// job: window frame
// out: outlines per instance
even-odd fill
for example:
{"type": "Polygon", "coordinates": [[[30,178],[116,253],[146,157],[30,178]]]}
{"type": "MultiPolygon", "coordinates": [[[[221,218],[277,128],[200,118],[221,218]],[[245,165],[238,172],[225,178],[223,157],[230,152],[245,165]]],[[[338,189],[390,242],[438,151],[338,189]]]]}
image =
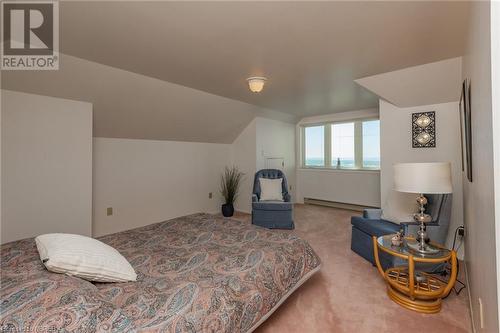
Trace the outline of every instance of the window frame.
{"type": "MultiPolygon", "coordinates": [[[[323,147],[324,149],[323,154],[324,162],[325,166],[306,166],[305,162],[306,160],[306,147],[305,134],[306,128],[311,127],[323,126],[321,125],[323,124],[309,124],[306,126],[301,127],[301,155],[302,153],[301,164],[302,166],[308,168],[315,168],[313,169],[321,168],[325,168],[327,163],[326,156],[330,153],[325,149],[327,149],[326,142],[323,143],[323,147]]],[[[327,136],[326,130],[326,127],[323,129],[324,133],[324,141],[327,136]]]]}
{"type": "Polygon", "coordinates": [[[380,121],[380,117],[368,117],[363,118],[335,121],[330,121],[314,123],[309,123],[300,125],[300,144],[301,168],[308,169],[321,169],[334,170],[357,171],[379,171],[380,167],[377,168],[363,167],[363,122],[376,120],[380,121]],[[332,159],[332,147],[331,143],[332,135],[332,125],[337,124],[344,124],[346,123],[354,123],[354,146],[355,168],[350,168],[344,167],[338,168],[332,164],[331,157],[332,159]],[[316,126],[324,126],[324,166],[310,166],[306,165],[306,158],[305,145],[306,141],[305,134],[305,129],[308,127],[314,127],[316,126]]]}

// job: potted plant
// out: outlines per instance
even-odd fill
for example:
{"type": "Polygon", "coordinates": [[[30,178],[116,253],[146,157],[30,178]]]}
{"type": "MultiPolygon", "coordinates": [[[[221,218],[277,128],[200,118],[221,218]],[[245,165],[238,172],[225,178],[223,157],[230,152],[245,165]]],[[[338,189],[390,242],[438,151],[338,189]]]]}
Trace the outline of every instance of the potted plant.
{"type": "Polygon", "coordinates": [[[222,206],[222,213],[224,217],[228,217],[233,216],[234,212],[234,207],[233,205],[238,195],[239,187],[244,175],[235,165],[230,168],[226,167],[224,172],[221,177],[221,193],[224,198],[225,202],[222,206]]]}

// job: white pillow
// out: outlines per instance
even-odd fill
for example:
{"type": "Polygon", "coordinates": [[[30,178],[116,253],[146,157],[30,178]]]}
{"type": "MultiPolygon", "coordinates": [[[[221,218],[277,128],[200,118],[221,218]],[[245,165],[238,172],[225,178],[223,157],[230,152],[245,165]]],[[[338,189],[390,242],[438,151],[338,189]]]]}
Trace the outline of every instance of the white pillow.
{"type": "Polygon", "coordinates": [[[116,249],[97,240],[92,238],[73,234],[67,234],[56,233],[41,235],[35,238],[36,243],[40,258],[48,270],[53,272],[65,274],[82,278],[89,281],[106,282],[117,282],[136,281],[137,276],[134,270],[130,264],[116,249]]]}
{"type": "Polygon", "coordinates": [[[259,178],[260,186],[261,190],[260,199],[262,201],[283,201],[282,187],[282,183],[283,179],[281,178],[275,179],[259,178]]]}
{"type": "Polygon", "coordinates": [[[417,202],[416,203],[417,194],[397,192],[392,190],[391,192],[385,206],[382,211],[381,219],[387,220],[399,224],[402,222],[410,222],[414,221],[414,214],[419,212],[419,206],[417,202]]]}

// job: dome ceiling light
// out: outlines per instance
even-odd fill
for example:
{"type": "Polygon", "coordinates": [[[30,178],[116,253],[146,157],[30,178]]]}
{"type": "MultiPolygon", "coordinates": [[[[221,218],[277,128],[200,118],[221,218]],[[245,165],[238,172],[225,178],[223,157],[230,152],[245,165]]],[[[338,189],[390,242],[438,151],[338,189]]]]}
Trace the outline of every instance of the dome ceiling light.
{"type": "Polygon", "coordinates": [[[267,79],[266,77],[251,77],[247,78],[248,85],[250,90],[255,93],[258,93],[262,91],[265,83],[267,79]]]}

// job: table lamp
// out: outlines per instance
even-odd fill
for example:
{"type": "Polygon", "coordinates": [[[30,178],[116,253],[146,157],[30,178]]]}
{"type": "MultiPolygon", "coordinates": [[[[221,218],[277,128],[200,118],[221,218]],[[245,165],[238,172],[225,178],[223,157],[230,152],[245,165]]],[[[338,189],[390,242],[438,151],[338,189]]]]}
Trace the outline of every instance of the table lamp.
{"type": "Polygon", "coordinates": [[[432,218],[430,215],[424,213],[427,199],[423,194],[443,194],[452,193],[451,166],[450,162],[436,162],[432,163],[399,163],[394,165],[394,190],[401,192],[412,193],[418,193],[417,202],[420,207],[420,212],[415,214],[414,218],[416,222],[420,223],[419,231],[417,233],[417,244],[407,244],[412,249],[424,254],[434,253],[435,249],[427,244],[428,240],[425,223],[430,222],[432,218]]]}

